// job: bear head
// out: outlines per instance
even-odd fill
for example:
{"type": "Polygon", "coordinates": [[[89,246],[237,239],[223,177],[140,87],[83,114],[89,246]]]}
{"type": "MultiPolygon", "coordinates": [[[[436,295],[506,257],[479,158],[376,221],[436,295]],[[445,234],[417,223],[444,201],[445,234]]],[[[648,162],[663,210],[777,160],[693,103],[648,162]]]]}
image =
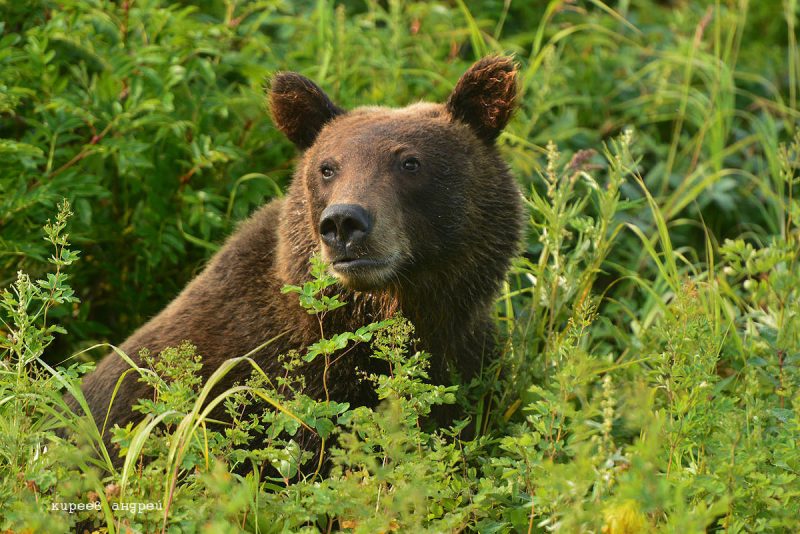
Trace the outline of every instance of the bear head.
{"type": "Polygon", "coordinates": [[[319,86],[297,73],[276,73],[269,90],[269,104],[274,123],[303,153],[288,194],[290,203],[283,223],[287,228],[284,247],[307,264],[309,254],[320,253],[342,285],[356,291],[419,289],[463,278],[464,272],[472,276],[462,290],[486,293],[495,290],[516,250],[521,231],[521,196],[494,143],[510,119],[516,96],[516,67],[509,57],[488,57],[477,62],[461,77],[445,104],[418,103],[402,108],[362,107],[347,111],[335,105],[319,86]],[[481,278],[492,281],[485,291],[478,291],[481,278]]]}

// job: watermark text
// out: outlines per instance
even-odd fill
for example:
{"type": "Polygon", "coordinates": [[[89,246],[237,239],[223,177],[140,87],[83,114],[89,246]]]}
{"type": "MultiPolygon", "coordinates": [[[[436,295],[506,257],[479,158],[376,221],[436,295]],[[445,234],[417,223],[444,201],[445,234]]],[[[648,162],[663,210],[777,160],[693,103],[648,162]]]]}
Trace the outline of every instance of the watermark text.
{"type": "MultiPolygon", "coordinates": [[[[113,512],[127,512],[134,515],[149,511],[163,510],[163,504],[160,502],[112,502],[108,504],[113,512]]],[[[52,502],[49,510],[65,512],[72,514],[83,511],[103,511],[101,501],[96,501],[92,502],[52,502]]]]}

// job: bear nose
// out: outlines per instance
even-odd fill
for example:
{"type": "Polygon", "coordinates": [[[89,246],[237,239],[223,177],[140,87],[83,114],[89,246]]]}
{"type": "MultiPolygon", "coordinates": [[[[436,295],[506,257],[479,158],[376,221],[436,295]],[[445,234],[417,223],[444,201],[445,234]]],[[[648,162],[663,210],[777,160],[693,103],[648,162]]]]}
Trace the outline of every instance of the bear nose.
{"type": "Polygon", "coordinates": [[[345,247],[359,244],[368,234],[371,228],[371,223],[369,214],[362,206],[354,204],[335,204],[327,207],[322,213],[319,227],[320,235],[324,243],[331,247],[345,247]]]}

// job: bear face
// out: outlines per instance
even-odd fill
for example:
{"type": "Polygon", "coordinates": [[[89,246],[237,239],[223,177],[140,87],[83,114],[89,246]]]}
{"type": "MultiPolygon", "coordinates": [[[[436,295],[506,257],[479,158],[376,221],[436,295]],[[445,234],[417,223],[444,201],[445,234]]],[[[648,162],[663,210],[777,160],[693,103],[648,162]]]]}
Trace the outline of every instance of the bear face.
{"type": "Polygon", "coordinates": [[[292,72],[276,75],[269,96],[274,122],[304,153],[294,178],[293,195],[301,195],[309,237],[344,287],[360,291],[391,290],[402,295],[458,268],[471,269],[470,263],[497,264],[497,255],[507,258],[519,235],[519,194],[493,143],[510,117],[516,92],[514,64],[509,58],[491,57],[476,63],[460,80],[446,104],[419,103],[403,108],[364,107],[347,112],[334,104],[312,81],[292,72]]]}
{"type": "Polygon", "coordinates": [[[465,243],[466,221],[462,215],[469,209],[464,192],[467,188],[466,180],[475,173],[472,163],[466,156],[471,150],[463,135],[453,133],[461,128],[435,107],[418,108],[397,110],[367,109],[338,117],[324,128],[305,156],[301,177],[310,207],[310,226],[319,242],[322,256],[331,266],[332,273],[349,289],[371,290],[415,280],[418,271],[429,272],[437,266],[453,260],[458,251],[453,247],[441,247],[441,243],[465,243]]]}

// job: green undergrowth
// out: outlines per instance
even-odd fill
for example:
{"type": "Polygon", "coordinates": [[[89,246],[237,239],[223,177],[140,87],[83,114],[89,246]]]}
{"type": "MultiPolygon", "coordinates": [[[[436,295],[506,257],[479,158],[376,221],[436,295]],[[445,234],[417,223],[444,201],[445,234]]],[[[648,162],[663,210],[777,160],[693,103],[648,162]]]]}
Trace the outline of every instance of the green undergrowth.
{"type": "MultiPolygon", "coordinates": [[[[692,2],[500,2],[166,2],[0,1],[0,267],[0,467],[0,530],[14,532],[465,532],[794,532],[800,522],[800,181],[798,3],[736,0],[692,2]],[[293,165],[291,148],[265,118],[264,79],[279,69],[297,70],[317,80],[338,103],[402,105],[421,98],[442,101],[471,60],[490,52],[513,53],[520,66],[519,111],[498,142],[526,197],[528,232],[496,305],[499,359],[470,384],[434,387],[426,379],[430,356],[410,350],[415,328],[400,316],[350,332],[325,332],[318,343],[281,357],[284,376],[266,376],[249,354],[235,354],[204,384],[197,374],[204,361],[189,341],[144,357],[141,368],[113,346],[171,299],[239,220],[285,189],[293,165]],[[128,360],[136,374],[158,392],[132,407],[145,417],[140,425],[113,429],[113,445],[106,450],[100,428],[86,415],[78,380],[103,353],[128,360]],[[376,410],[308,397],[292,372],[315,359],[329,366],[347,364],[339,355],[355,344],[368,344],[393,372],[369,378],[383,402],[376,410]],[[459,402],[467,418],[442,429],[430,424],[432,407],[459,402]],[[252,378],[223,392],[212,389],[235,365],[252,369],[252,378]],[[69,391],[82,407],[71,413],[63,398],[69,391]]],[[[313,280],[287,289],[309,313],[324,314],[344,303],[328,293],[335,282],[315,259],[313,280]]]]}

